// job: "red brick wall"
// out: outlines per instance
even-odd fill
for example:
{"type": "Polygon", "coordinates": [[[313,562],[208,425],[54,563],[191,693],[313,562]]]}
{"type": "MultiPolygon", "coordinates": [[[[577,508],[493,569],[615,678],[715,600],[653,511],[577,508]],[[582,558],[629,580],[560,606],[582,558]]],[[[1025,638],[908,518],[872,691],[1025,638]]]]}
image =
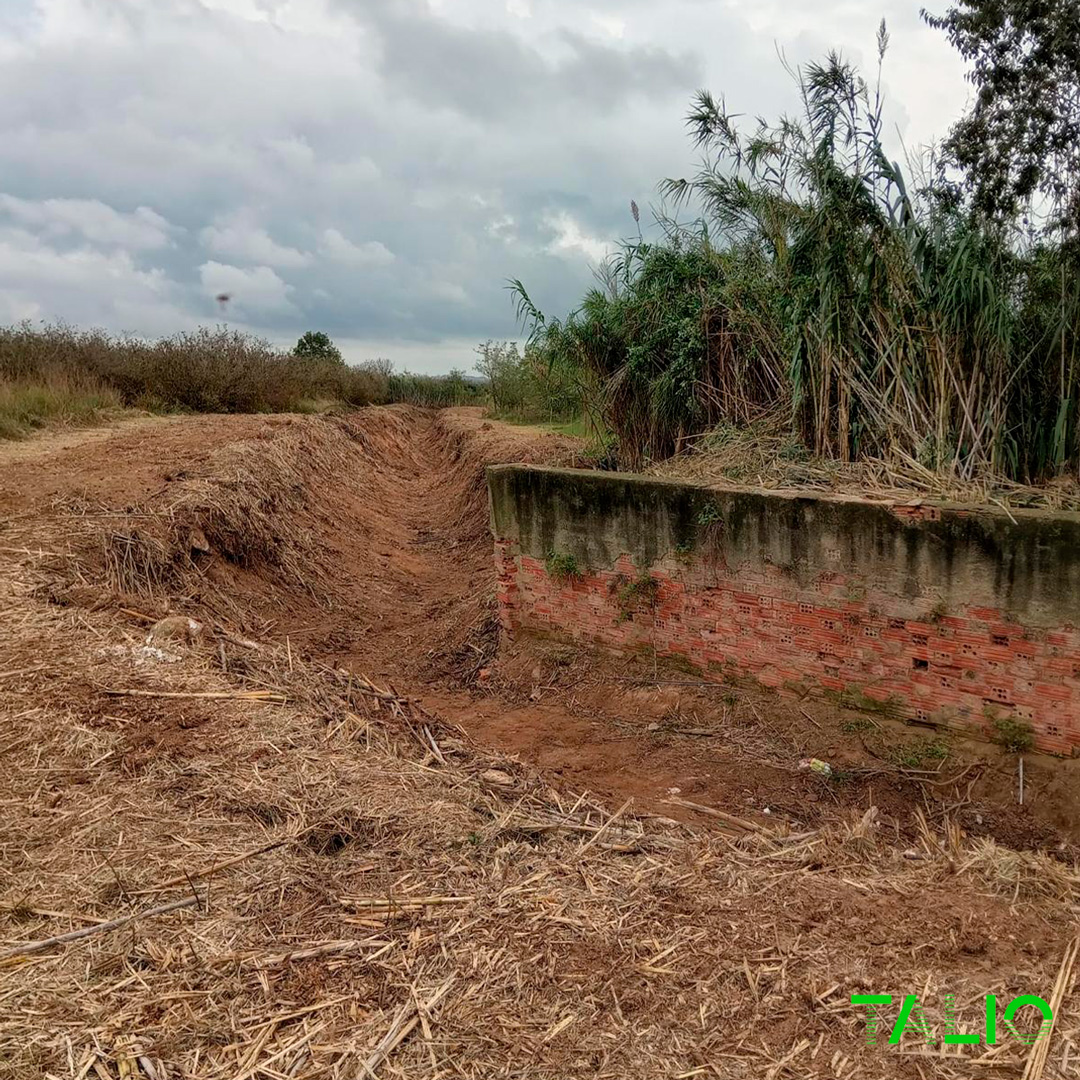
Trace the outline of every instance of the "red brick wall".
{"type": "MultiPolygon", "coordinates": [[[[1071,623],[1049,628],[1013,623],[996,607],[953,605],[946,611],[912,620],[909,601],[864,581],[857,573],[823,572],[809,588],[775,565],[734,570],[698,554],[684,560],[668,554],[650,566],[636,566],[629,555],[621,555],[610,569],[583,568],[579,575],[563,582],[551,579],[542,559],[522,553],[516,538],[495,538],[501,624],[511,634],[523,629],[551,632],[622,651],[654,649],[661,656],[684,658],[710,678],[721,679],[726,671],[779,688],[832,692],[851,704],[868,708],[876,701],[897,717],[934,722],[990,736],[993,717],[1010,717],[1031,724],[1039,749],[1064,754],[1080,746],[1080,633],[1071,623]],[[626,587],[646,572],[656,585],[636,592],[626,587]]],[[[937,511],[918,508],[909,516],[933,519],[937,511]]]]}

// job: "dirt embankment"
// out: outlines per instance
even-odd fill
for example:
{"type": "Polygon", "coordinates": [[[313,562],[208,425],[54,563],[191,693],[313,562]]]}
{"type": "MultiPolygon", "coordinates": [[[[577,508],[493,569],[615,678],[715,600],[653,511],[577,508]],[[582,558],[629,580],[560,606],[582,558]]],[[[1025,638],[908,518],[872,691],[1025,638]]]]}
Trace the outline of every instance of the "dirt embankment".
{"type": "MultiPolygon", "coordinates": [[[[979,834],[1055,846],[1070,814],[1067,763],[1029,763],[1028,807],[1011,806],[1013,760],[979,746],[935,746],[906,731],[851,724],[857,717],[731,688],[701,688],[690,675],[586,656],[555,643],[524,642],[497,655],[483,465],[491,460],[571,460],[572,441],[486,422],[469,410],[436,415],[392,407],[341,418],[197,417],[54,445],[0,464],[0,677],[7,722],[0,740],[7,790],[0,789],[0,1060],[13,1075],[186,1076],[530,1076],[901,1077],[971,1075],[969,1064],[868,1050],[850,992],[919,992],[935,1024],[948,991],[966,1003],[986,994],[1050,993],[1080,897],[1077,876],[1059,861],[1002,848],[979,834]],[[198,636],[145,640],[154,621],[177,614],[200,622],[198,636]],[[798,771],[799,756],[829,757],[840,773],[831,783],[798,771]],[[173,903],[183,905],[109,932],[106,922],[173,903]],[[28,951],[26,943],[82,930],[93,935],[28,951]]],[[[1075,1002],[1063,1003],[1051,1063],[1065,1069],[1080,1026],[1075,1002]]],[[[994,1060],[1016,1069],[1025,1048],[1005,1045],[994,1060]]]]}
{"type": "Polygon", "coordinates": [[[56,601],[132,609],[154,619],[177,611],[213,620],[243,636],[286,644],[292,656],[401,686],[490,745],[522,756],[593,792],[687,820],[703,820],[679,801],[718,806],[803,827],[816,824],[837,808],[876,805],[907,831],[913,805],[956,816],[968,831],[1022,846],[1058,849],[1080,839],[1080,763],[1028,759],[1024,807],[1017,804],[1016,758],[988,746],[929,733],[812,703],[730,687],[701,685],[695,674],[591,656],[557,643],[526,641],[499,654],[484,466],[511,460],[573,463],[575,441],[530,428],[493,424],[470,408],[432,415],[404,407],[323,420],[270,417],[196,418],[149,432],[143,427],[8,469],[5,490],[38,532],[52,526],[86,550],[100,546],[104,561],[92,585],[81,572],[53,590],[56,601]],[[807,756],[829,761],[837,776],[828,784],[798,768],[807,756]]]}

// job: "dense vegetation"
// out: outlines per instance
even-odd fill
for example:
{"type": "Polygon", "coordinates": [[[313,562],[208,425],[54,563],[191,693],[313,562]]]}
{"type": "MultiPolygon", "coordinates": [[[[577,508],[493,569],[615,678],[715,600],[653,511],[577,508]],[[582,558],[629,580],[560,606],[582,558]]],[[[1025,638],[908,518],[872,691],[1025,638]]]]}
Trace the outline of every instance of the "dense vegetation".
{"type": "Polygon", "coordinates": [[[25,325],[0,329],[0,437],[17,437],[47,422],[86,422],[109,410],[131,407],[153,411],[234,412],[307,411],[401,401],[432,407],[478,401],[483,391],[465,379],[461,371],[442,377],[395,372],[388,361],[374,361],[357,366],[346,365],[328,338],[330,353],[320,341],[308,354],[287,354],[260,340],[234,331],[202,329],[153,342],[112,336],[100,331],[81,332],[60,326],[37,328],[25,325]]]}
{"type": "MultiPolygon", "coordinates": [[[[1071,164],[1053,151],[1061,123],[1041,142],[1011,148],[1004,130],[992,179],[984,159],[964,153],[980,112],[1003,104],[988,85],[1000,37],[984,21],[972,29],[953,8],[955,34],[972,31],[965,55],[978,58],[983,74],[975,116],[961,121],[939,159],[924,162],[917,184],[884,151],[881,87],[870,85],[836,54],[799,72],[802,112],[744,130],[711,93],[699,92],[687,122],[704,159],[696,176],[660,184],[671,206],[697,206],[701,219],[689,226],[660,215],[661,239],[628,241],[575,312],[563,319],[545,318],[520,282],[512,282],[534,363],[571,381],[617,442],[619,462],[634,467],[675,454],[693,437],[717,425],[783,427],[803,450],[843,461],[876,456],[965,478],[994,474],[1030,481],[1080,466],[1080,374],[1077,359],[1080,294],[1071,164]]],[[[1036,90],[1055,72],[1058,101],[1066,101],[1069,75],[1048,59],[1025,89],[1036,90]]],[[[1023,74],[1004,80],[1013,101],[1024,97],[1023,74]]],[[[1061,35],[1058,23],[1046,19],[1026,34],[1061,35]]],[[[1007,10],[1009,3],[969,0],[961,8],[1007,10]]],[[[1036,95],[1032,131],[1047,119],[1036,95]]],[[[889,44],[883,23],[879,36],[879,61],[889,44]]]]}
{"type": "Polygon", "coordinates": [[[522,355],[516,342],[495,342],[490,340],[476,348],[477,357],[476,370],[484,379],[489,402],[494,414],[500,418],[519,421],[553,423],[571,423],[581,418],[584,396],[577,377],[579,373],[571,367],[548,364],[537,349],[529,348],[522,355]]]}

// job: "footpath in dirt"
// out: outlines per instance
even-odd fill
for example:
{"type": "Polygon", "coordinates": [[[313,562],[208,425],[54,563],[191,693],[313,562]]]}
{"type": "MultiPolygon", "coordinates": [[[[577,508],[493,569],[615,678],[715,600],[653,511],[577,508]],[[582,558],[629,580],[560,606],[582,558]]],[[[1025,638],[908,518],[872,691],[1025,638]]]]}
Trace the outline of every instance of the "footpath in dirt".
{"type": "Polygon", "coordinates": [[[1014,757],[746,688],[711,686],[647,663],[603,658],[557,642],[499,642],[483,466],[506,460],[575,463],[578,445],[552,433],[488,422],[474,409],[431,414],[395,406],[344,417],[196,417],[149,421],[0,448],[0,684],[3,696],[0,806],[0,1059],[14,1076],[283,1076],[970,1076],[991,1064],[1020,1074],[1031,1051],[1019,1042],[960,1049],[909,1037],[900,1048],[869,1048],[852,992],[918,993],[935,1024],[952,992],[973,1027],[984,995],[1061,994],[1046,1075],[1067,1075],[1078,1055],[1070,939],[1078,902],[1075,763],[1030,760],[1026,807],[1014,806],[1014,757]],[[838,783],[798,771],[800,756],[825,757],[837,766],[838,783]]]}

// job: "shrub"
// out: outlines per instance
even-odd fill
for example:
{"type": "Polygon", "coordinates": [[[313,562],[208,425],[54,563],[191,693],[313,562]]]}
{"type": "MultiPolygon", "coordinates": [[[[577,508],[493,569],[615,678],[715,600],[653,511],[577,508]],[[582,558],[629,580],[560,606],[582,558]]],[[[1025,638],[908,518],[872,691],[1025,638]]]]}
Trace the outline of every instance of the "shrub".
{"type": "Polygon", "coordinates": [[[494,414],[503,418],[533,423],[540,422],[550,423],[577,421],[582,415],[582,394],[574,376],[565,366],[548,364],[538,350],[527,348],[523,356],[514,342],[494,342],[490,340],[477,347],[476,369],[486,380],[494,414]]]}
{"type": "Polygon", "coordinates": [[[343,356],[326,333],[319,331],[308,331],[301,336],[293,350],[293,355],[299,358],[325,361],[337,364],[344,364],[343,356]]]}
{"type": "Polygon", "coordinates": [[[580,576],[580,572],[576,558],[572,553],[560,553],[553,551],[548,554],[545,563],[545,567],[549,577],[558,582],[565,582],[580,576]]]}
{"type": "MultiPolygon", "coordinates": [[[[966,201],[972,193],[911,182],[886,152],[880,80],[875,87],[834,53],[799,70],[802,114],[745,126],[705,90],[693,100],[687,123],[704,160],[695,177],[662,181],[660,191],[676,205],[693,199],[703,216],[692,226],[661,217],[658,241],[634,237],[598,272],[601,280],[564,319],[546,318],[518,280],[511,283],[519,316],[542,366],[575,381],[588,408],[617,439],[619,463],[634,468],[680,453],[694,438],[721,424],[741,431],[764,421],[786,433],[790,452],[848,461],[881,457],[966,481],[987,476],[1035,482],[1080,468],[1080,243],[1075,235],[1040,229],[1025,216],[989,224],[966,201]]],[[[882,24],[878,42],[880,61],[889,40],[882,24]]]]}
{"type": "Polygon", "coordinates": [[[1010,717],[998,717],[993,720],[994,735],[992,739],[1008,753],[1023,753],[1031,750],[1034,745],[1034,733],[1031,725],[1023,721],[1010,717]]]}
{"type": "Polygon", "coordinates": [[[357,407],[399,401],[434,407],[484,401],[484,388],[469,382],[460,370],[443,377],[394,373],[389,360],[375,360],[356,366],[346,365],[327,338],[330,353],[316,340],[302,356],[284,353],[261,339],[223,328],[203,328],[155,341],[110,335],[100,330],[80,331],[59,324],[37,328],[24,324],[0,329],[0,437],[13,437],[49,420],[87,421],[106,408],[133,407],[154,411],[237,412],[317,411],[336,406],[357,407]]]}

